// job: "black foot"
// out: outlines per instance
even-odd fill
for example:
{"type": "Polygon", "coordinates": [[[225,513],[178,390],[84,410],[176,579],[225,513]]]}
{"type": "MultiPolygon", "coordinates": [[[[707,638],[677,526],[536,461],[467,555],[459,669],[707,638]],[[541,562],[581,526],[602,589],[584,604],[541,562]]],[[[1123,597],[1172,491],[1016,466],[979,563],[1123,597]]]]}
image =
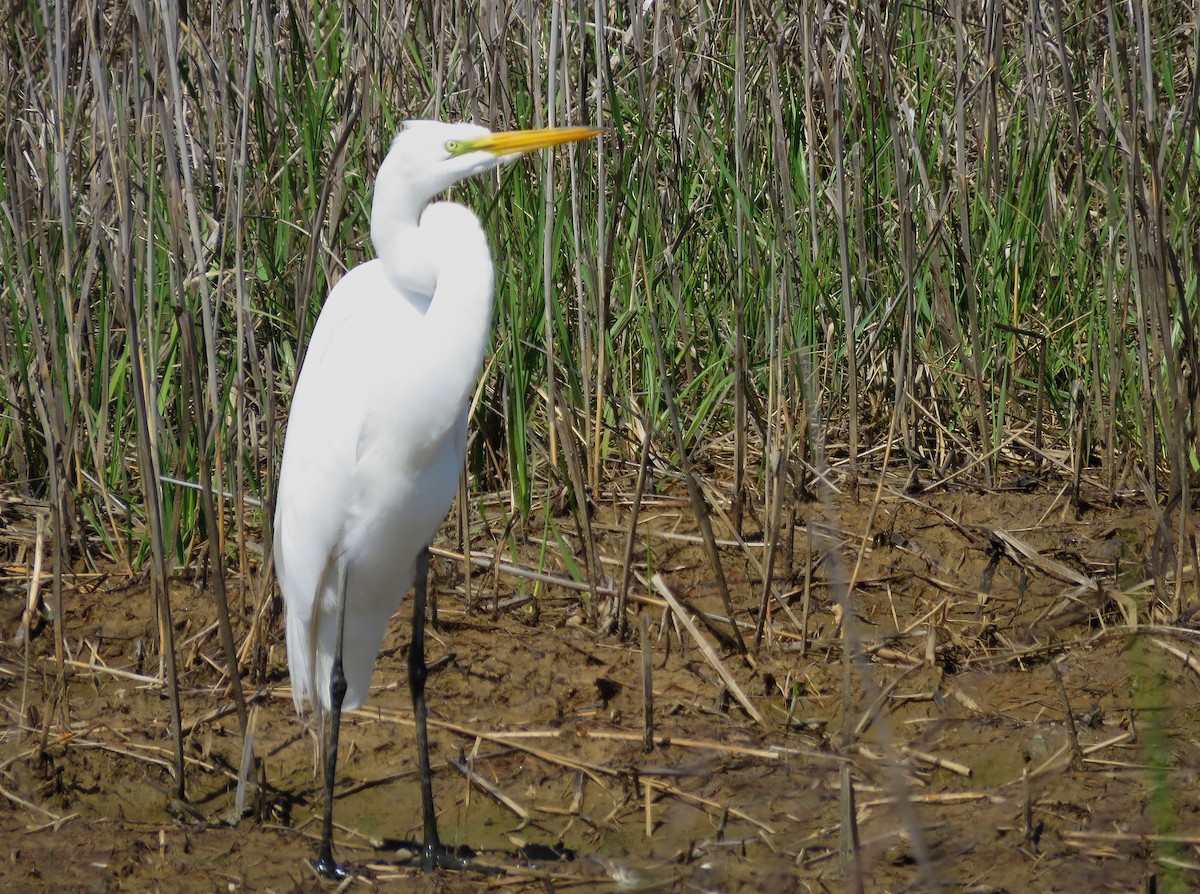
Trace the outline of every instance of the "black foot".
{"type": "Polygon", "coordinates": [[[472,868],[472,859],[466,856],[462,856],[439,844],[435,845],[426,844],[422,847],[421,858],[422,868],[426,871],[432,871],[436,869],[461,870],[472,868]]]}
{"type": "Polygon", "coordinates": [[[340,881],[346,879],[350,874],[346,867],[338,864],[332,857],[332,855],[322,855],[317,862],[317,871],[325,879],[340,881]]]}

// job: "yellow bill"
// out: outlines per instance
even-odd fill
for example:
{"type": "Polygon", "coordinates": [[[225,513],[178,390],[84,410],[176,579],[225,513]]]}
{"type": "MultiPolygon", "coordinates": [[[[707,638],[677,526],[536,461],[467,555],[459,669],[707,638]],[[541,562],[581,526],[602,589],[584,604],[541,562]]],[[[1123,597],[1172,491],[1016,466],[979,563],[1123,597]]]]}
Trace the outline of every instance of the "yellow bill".
{"type": "Polygon", "coordinates": [[[601,134],[604,130],[590,127],[556,127],[552,128],[521,130],[496,133],[464,142],[462,148],[466,151],[487,151],[499,156],[518,154],[585,139],[601,134]]]}

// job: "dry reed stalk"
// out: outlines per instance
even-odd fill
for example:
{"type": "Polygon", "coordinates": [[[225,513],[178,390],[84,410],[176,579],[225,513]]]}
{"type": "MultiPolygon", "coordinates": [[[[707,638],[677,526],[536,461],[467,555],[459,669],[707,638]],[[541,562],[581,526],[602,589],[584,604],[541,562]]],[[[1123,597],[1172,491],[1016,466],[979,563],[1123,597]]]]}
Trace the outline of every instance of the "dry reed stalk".
{"type": "Polygon", "coordinates": [[[665,599],[678,619],[682,622],[710,664],[716,671],[730,691],[754,721],[765,731],[770,731],[771,727],[747,696],[743,690],[714,649],[702,635],[689,614],[682,606],[661,575],[655,573],[651,579],[651,584],[665,599]]]}

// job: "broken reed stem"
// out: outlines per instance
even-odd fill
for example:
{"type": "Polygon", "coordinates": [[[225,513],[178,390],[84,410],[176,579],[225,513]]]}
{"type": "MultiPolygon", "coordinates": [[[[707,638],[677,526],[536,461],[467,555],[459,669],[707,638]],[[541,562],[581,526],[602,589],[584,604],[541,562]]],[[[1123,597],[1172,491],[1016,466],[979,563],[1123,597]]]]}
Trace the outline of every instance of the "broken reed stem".
{"type": "Polygon", "coordinates": [[[812,526],[806,526],[805,532],[806,538],[806,547],[803,598],[801,630],[801,643],[800,654],[801,658],[805,657],[807,652],[809,639],[808,635],[811,604],[812,576],[814,562],[812,526]]]}
{"type": "Polygon", "coordinates": [[[864,888],[854,787],[849,763],[842,763],[840,767],[840,788],[841,820],[839,850],[841,870],[843,874],[850,874],[854,891],[858,894],[863,894],[864,888]]]}
{"type": "Polygon", "coordinates": [[[41,806],[25,799],[19,795],[1,786],[0,787],[0,796],[4,797],[14,804],[31,812],[39,813],[45,816],[54,824],[60,823],[67,819],[71,818],[78,814],[72,814],[66,817],[60,816],[41,806]]]}
{"type": "MultiPolygon", "coordinates": [[[[769,519],[769,526],[765,541],[765,555],[762,568],[763,591],[760,603],[759,617],[755,631],[754,644],[756,652],[760,648],[768,613],[769,602],[772,591],[772,583],[782,509],[782,483],[784,478],[782,457],[777,455],[772,463],[770,477],[774,482],[768,503],[769,519]]],[[[781,599],[780,604],[791,614],[787,603],[781,599]]]]}
{"type": "Polygon", "coordinates": [[[19,718],[24,719],[26,714],[30,661],[30,654],[33,620],[40,597],[40,584],[44,554],[44,541],[46,513],[39,512],[36,517],[34,558],[27,599],[27,604],[23,616],[22,632],[23,636],[23,669],[19,718]]]}
{"type": "Polygon", "coordinates": [[[688,631],[710,664],[716,671],[735,698],[755,722],[766,731],[771,731],[771,726],[752,703],[710,643],[702,636],[694,621],[679,602],[660,574],[656,573],[651,578],[652,586],[665,598],[675,615],[688,631]]]}
{"type": "Polygon", "coordinates": [[[1034,841],[1033,816],[1033,804],[1031,778],[1028,759],[1022,770],[1023,806],[1022,814],[1024,827],[1024,837],[1026,841],[1034,841]]]}
{"type": "Polygon", "coordinates": [[[655,779],[643,777],[642,781],[647,788],[662,792],[680,800],[720,812],[722,816],[727,815],[748,823],[752,825],[769,835],[776,835],[776,830],[771,826],[738,809],[724,805],[712,799],[689,792],[655,779]]]}
{"type": "MultiPolygon", "coordinates": [[[[654,310],[654,303],[651,299],[647,304],[655,358],[662,387],[662,399],[667,409],[676,450],[678,454],[680,471],[685,483],[697,526],[702,535],[714,580],[721,597],[738,651],[746,653],[746,646],[736,620],[731,597],[712,528],[708,506],[704,498],[700,484],[692,468],[676,402],[674,386],[668,373],[657,314],[654,310]]],[[[652,282],[642,262],[642,276],[647,293],[652,295],[652,282]]]]}
{"type": "MultiPolygon", "coordinates": [[[[490,553],[485,551],[475,550],[470,553],[469,560],[475,567],[486,568],[495,575],[504,574],[536,582],[548,584],[579,592],[592,592],[592,587],[586,582],[580,582],[567,577],[545,573],[532,568],[521,567],[501,560],[499,550],[490,553]]],[[[464,561],[464,556],[458,552],[440,547],[430,546],[430,555],[458,562],[464,561]]],[[[594,591],[596,595],[611,596],[614,592],[613,588],[596,585],[594,591]]],[[[497,538],[497,542],[502,542],[505,537],[497,538]]]]}
{"type": "Polygon", "coordinates": [[[647,753],[652,752],[654,727],[653,712],[653,676],[649,613],[643,610],[640,614],[643,701],[644,741],[643,750],[647,753]]]}
{"type": "Polygon", "coordinates": [[[1073,715],[1058,661],[1051,661],[1050,664],[1064,717],[1071,751],[1070,770],[1079,771],[1083,769],[1083,754],[1081,750],[1073,715]]]}
{"type": "Polygon", "coordinates": [[[965,778],[971,778],[973,774],[970,767],[962,763],[937,756],[902,745],[902,752],[914,760],[932,767],[945,770],[965,778]]]}
{"type": "Polygon", "coordinates": [[[201,419],[202,393],[201,375],[199,369],[199,350],[195,340],[195,321],[181,300],[176,312],[181,322],[183,379],[192,416],[193,431],[202,460],[199,464],[200,476],[200,502],[204,520],[209,533],[207,540],[211,575],[211,595],[217,616],[220,639],[226,663],[229,686],[237,712],[240,731],[244,739],[248,736],[248,716],[241,681],[238,651],[235,647],[226,591],[222,544],[220,535],[221,525],[214,499],[210,458],[211,448],[207,428],[201,419]]]}
{"type": "Polygon", "coordinates": [[[617,631],[620,638],[624,639],[627,632],[628,621],[627,614],[627,600],[629,585],[633,572],[633,556],[636,537],[638,519],[644,495],[650,456],[653,430],[653,419],[648,415],[643,415],[642,422],[643,434],[640,452],[639,467],[631,506],[623,558],[617,605],[618,622],[617,631]]]}
{"type": "Polygon", "coordinates": [[[469,782],[513,813],[523,821],[528,822],[532,816],[528,810],[496,786],[484,779],[478,774],[471,771],[467,764],[451,757],[446,757],[446,763],[460,771],[469,782]]]}
{"type": "Polygon", "coordinates": [[[643,779],[642,782],[644,802],[645,824],[645,835],[647,839],[652,837],[654,825],[653,818],[653,789],[648,780],[643,779]]]}
{"type": "Polygon", "coordinates": [[[250,712],[243,737],[243,745],[238,773],[234,807],[230,819],[230,825],[237,825],[245,813],[248,798],[258,799],[258,764],[254,750],[254,741],[258,723],[260,708],[256,705],[250,712]]]}

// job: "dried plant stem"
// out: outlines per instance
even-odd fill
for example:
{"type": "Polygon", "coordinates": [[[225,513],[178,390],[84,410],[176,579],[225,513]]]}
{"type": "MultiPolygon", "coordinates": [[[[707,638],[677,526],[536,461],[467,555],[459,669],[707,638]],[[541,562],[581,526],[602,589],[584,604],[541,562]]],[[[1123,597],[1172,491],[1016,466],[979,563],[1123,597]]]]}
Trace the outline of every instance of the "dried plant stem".
{"type": "Polygon", "coordinates": [[[643,611],[640,616],[641,643],[641,653],[644,738],[643,749],[647,754],[653,751],[654,723],[653,670],[650,629],[650,621],[649,614],[643,611]]]}
{"type": "Polygon", "coordinates": [[[651,584],[666,600],[677,617],[683,624],[710,664],[717,672],[734,697],[752,719],[768,732],[772,728],[751,701],[711,645],[700,633],[690,615],[679,602],[660,574],[654,574],[651,579],[651,584]]]}

